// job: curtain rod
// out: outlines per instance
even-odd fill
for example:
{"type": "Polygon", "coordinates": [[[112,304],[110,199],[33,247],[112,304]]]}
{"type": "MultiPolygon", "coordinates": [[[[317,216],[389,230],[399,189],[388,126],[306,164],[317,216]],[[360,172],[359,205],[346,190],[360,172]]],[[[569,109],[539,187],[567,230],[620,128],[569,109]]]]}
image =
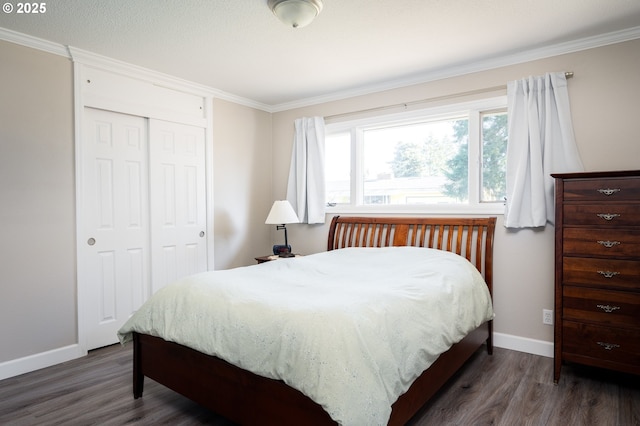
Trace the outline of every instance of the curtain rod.
{"type": "MultiPolygon", "coordinates": [[[[340,118],[352,115],[398,108],[403,107],[406,109],[407,107],[424,103],[450,99],[478,94],[486,93],[506,89],[507,85],[501,85],[486,88],[463,92],[424,99],[402,103],[376,107],[360,110],[326,116],[324,117],[325,121],[337,118],[340,118]]],[[[565,72],[565,79],[573,78],[575,72],[565,72]]]]}

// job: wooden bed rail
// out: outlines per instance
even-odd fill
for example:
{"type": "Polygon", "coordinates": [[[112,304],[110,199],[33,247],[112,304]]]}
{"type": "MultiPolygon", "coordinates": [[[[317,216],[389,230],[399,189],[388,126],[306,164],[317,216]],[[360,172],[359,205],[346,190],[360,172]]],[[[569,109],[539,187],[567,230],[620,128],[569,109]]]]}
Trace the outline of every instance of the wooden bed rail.
{"type": "Polygon", "coordinates": [[[331,250],[350,247],[374,247],[407,246],[426,247],[453,252],[466,258],[482,273],[488,286],[492,291],[492,265],[493,241],[496,221],[496,217],[480,218],[459,218],[373,217],[352,217],[334,216],[330,226],[327,250],[331,250]]]}

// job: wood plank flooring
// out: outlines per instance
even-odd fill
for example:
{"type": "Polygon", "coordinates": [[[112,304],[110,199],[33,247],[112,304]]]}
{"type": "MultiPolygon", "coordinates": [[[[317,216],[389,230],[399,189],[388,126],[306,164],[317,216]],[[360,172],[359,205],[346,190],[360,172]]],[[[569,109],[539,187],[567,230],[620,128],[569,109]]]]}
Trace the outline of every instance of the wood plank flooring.
{"type": "MultiPolygon", "coordinates": [[[[479,351],[469,362],[410,422],[410,426],[443,425],[557,425],[640,426],[640,378],[570,365],[564,366],[560,382],[556,387],[552,380],[552,359],[496,348],[493,356],[488,356],[485,351],[479,351]]],[[[0,381],[0,425],[195,425],[232,425],[228,421],[149,379],[145,380],[144,397],[135,401],[132,396],[131,371],[132,356],[131,347],[116,345],[92,351],[87,357],[16,377],[0,381]]]]}

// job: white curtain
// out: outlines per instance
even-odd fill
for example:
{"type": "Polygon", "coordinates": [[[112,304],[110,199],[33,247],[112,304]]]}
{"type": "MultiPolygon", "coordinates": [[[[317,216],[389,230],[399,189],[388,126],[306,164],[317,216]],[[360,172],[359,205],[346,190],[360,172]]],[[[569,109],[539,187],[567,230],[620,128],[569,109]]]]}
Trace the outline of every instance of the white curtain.
{"type": "Polygon", "coordinates": [[[324,119],[321,117],[297,118],[294,124],[295,129],[287,191],[287,199],[293,207],[301,223],[307,223],[312,224],[325,222],[325,138],[324,119]]]}
{"type": "Polygon", "coordinates": [[[556,173],[584,171],[576,145],[572,126],[566,77],[564,73],[547,73],[546,75],[509,82],[507,88],[509,123],[509,134],[507,150],[507,196],[505,212],[505,227],[512,228],[540,227],[554,222],[554,180],[549,174],[556,173]]]}

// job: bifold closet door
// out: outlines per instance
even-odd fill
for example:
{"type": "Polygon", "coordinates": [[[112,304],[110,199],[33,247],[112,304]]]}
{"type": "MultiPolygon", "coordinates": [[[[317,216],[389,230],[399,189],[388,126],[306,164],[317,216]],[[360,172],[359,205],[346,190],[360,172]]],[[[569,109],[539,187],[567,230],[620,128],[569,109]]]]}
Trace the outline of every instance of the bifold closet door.
{"type": "Polygon", "coordinates": [[[149,119],[150,145],[150,198],[152,261],[152,288],[154,292],[178,278],[207,270],[205,141],[205,130],[199,127],[158,120],[149,119]]]}
{"type": "Polygon", "coordinates": [[[149,297],[151,290],[150,280],[149,205],[148,136],[146,119],[134,116],[85,107],[83,121],[81,201],[82,233],[78,241],[78,280],[81,287],[79,320],[87,339],[87,348],[91,349],[117,343],[117,331],[135,310],[149,297]]]}

